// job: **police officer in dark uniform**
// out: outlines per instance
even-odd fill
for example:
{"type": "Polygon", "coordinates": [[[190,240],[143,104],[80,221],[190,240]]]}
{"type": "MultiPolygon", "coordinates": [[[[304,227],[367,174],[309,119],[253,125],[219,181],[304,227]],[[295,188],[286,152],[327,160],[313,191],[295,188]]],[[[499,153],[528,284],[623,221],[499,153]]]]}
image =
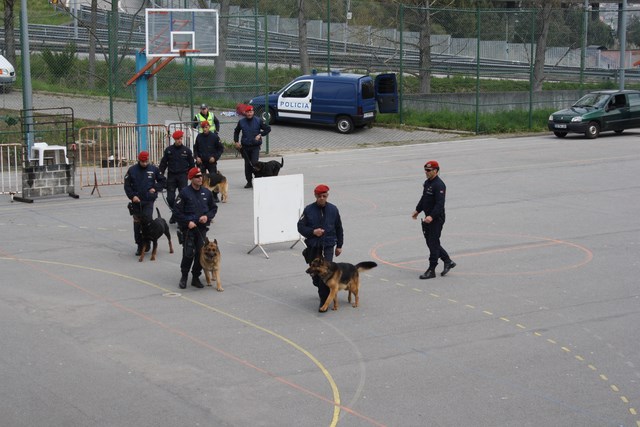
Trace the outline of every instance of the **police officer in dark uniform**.
{"type": "Polygon", "coordinates": [[[130,213],[133,215],[134,231],[134,238],[137,245],[136,257],[141,254],[143,243],[141,234],[140,217],[145,216],[152,217],[154,205],[157,195],[165,186],[166,178],[160,173],[159,168],[149,163],[149,153],[146,151],[141,151],[138,156],[138,163],[130,167],[127,172],[124,179],[124,190],[127,196],[131,201],[130,213]]]}
{"type": "MultiPolygon", "coordinates": [[[[314,188],[314,195],[317,201],[306,206],[300,219],[297,224],[297,228],[299,232],[305,239],[305,243],[310,253],[308,259],[312,260],[319,257],[325,257],[323,258],[332,262],[334,253],[337,258],[342,252],[342,248],[344,240],[344,233],[340,215],[338,208],[327,201],[329,189],[328,185],[320,184],[314,188]]],[[[331,291],[319,276],[315,275],[312,277],[313,285],[317,287],[320,300],[320,307],[322,307],[331,291]]]]}
{"type": "Polygon", "coordinates": [[[175,216],[178,223],[179,229],[183,236],[183,255],[180,267],[181,271],[181,278],[179,282],[180,289],[185,289],[190,268],[193,274],[191,285],[199,289],[204,286],[199,279],[202,269],[199,258],[200,251],[203,246],[210,223],[217,213],[217,206],[213,199],[211,191],[202,186],[202,173],[199,168],[195,167],[188,171],[188,179],[191,180],[191,184],[183,188],[175,202],[175,216]]]}
{"type": "Polygon", "coordinates": [[[233,138],[236,149],[241,151],[245,164],[245,176],[247,183],[243,188],[252,188],[252,181],[254,172],[253,165],[256,165],[259,160],[259,154],[262,142],[262,137],[268,135],[271,130],[270,125],[265,122],[260,118],[256,117],[253,106],[248,106],[245,110],[245,117],[239,120],[235,129],[233,138]],[[239,137],[242,132],[242,138],[239,137]]]}
{"type": "MultiPolygon", "coordinates": [[[[176,196],[176,192],[187,186],[188,182],[187,174],[189,170],[195,166],[194,156],[189,148],[183,145],[183,140],[184,132],[181,130],[177,130],[171,135],[175,143],[165,149],[159,166],[160,172],[164,174],[168,168],[166,187],[167,193],[167,202],[172,213],[176,196]]],[[[173,214],[170,219],[170,223],[175,223],[175,218],[173,214]]]]}
{"type": "MultiPolygon", "coordinates": [[[[215,175],[217,172],[217,163],[224,151],[224,147],[217,133],[210,131],[210,126],[207,121],[203,121],[201,124],[203,131],[196,138],[194,145],[194,157],[197,165],[203,173],[206,171],[211,175],[215,175]]],[[[213,195],[217,203],[217,193],[213,195]]]]}
{"type": "Polygon", "coordinates": [[[441,245],[440,240],[441,234],[445,220],[445,206],[446,186],[439,176],[439,165],[437,161],[431,160],[424,165],[424,169],[427,179],[424,183],[423,188],[423,193],[421,198],[412,214],[412,219],[417,219],[420,212],[425,212],[425,218],[421,220],[423,234],[430,252],[428,269],[418,278],[422,279],[436,278],[435,269],[438,263],[438,259],[442,259],[444,263],[444,267],[441,276],[445,276],[450,270],[456,266],[445,249],[441,245]]]}

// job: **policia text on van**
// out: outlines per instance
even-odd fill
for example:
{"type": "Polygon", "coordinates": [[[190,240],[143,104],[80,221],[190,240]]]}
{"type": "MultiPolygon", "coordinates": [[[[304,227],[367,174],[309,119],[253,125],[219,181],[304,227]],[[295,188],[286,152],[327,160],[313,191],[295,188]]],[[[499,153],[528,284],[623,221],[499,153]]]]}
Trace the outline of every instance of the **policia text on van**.
{"type": "Polygon", "coordinates": [[[354,74],[342,74],[336,71],[329,73],[318,73],[314,71],[314,74],[298,77],[278,91],[265,96],[260,96],[250,99],[249,104],[271,124],[280,121],[334,125],[339,133],[350,133],[356,127],[362,127],[374,123],[376,112],[376,102],[379,113],[396,113],[398,109],[397,83],[395,74],[382,74],[373,79],[369,76],[354,74]]]}

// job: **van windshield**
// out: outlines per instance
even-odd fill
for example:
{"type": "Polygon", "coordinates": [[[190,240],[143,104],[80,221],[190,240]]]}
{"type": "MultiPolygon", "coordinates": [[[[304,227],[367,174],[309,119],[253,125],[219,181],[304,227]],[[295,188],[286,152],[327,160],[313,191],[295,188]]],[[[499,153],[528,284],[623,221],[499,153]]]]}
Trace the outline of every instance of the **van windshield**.
{"type": "Polygon", "coordinates": [[[363,81],[362,84],[362,98],[365,99],[371,99],[375,97],[375,90],[373,80],[368,79],[370,80],[363,81]]]}
{"type": "Polygon", "coordinates": [[[308,96],[310,91],[311,85],[311,81],[302,81],[294,84],[289,87],[282,95],[284,97],[290,97],[303,98],[308,96]]]}

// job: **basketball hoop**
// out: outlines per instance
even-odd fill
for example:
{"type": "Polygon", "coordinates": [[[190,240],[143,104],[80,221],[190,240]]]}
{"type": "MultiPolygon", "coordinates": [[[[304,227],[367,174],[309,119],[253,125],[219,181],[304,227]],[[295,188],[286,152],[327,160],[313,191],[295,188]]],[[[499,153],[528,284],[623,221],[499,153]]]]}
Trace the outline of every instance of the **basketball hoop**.
{"type": "Polygon", "coordinates": [[[190,54],[201,52],[199,51],[201,50],[194,49],[180,49],[179,52],[179,57],[194,56],[190,54]]]}

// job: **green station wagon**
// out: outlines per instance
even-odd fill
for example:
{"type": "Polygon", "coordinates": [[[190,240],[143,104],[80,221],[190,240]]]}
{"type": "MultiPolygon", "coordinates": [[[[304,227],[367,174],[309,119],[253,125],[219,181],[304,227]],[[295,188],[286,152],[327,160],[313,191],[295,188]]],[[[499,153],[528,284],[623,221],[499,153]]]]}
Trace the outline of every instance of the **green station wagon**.
{"type": "Polygon", "coordinates": [[[563,138],[569,133],[582,133],[588,138],[597,138],[602,131],[613,131],[620,134],[626,129],[640,127],[640,91],[630,90],[604,90],[590,93],[584,96],[569,108],[550,114],[548,121],[548,127],[558,138],[563,138]]]}

